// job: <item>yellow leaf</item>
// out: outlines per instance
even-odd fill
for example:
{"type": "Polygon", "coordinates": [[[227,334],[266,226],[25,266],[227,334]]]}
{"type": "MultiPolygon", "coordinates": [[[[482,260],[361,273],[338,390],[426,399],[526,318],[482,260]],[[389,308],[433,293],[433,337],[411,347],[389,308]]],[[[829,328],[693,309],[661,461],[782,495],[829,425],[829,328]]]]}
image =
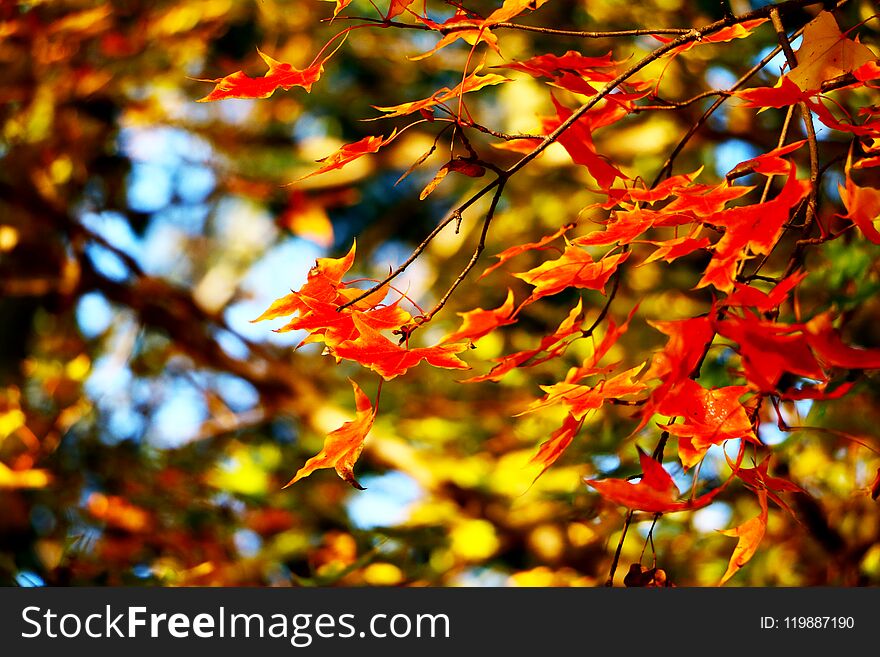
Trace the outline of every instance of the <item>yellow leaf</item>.
{"type": "Polygon", "coordinates": [[[787,76],[803,91],[811,91],[820,89],[823,82],[830,79],[853,71],[868,62],[878,59],[870,48],[856,41],[848,39],[841,32],[833,15],[827,11],[823,11],[804,28],[802,45],[796,53],[798,64],[787,76]]]}
{"type": "Polygon", "coordinates": [[[730,559],[727,570],[719,583],[719,587],[726,582],[753,557],[766,531],[768,513],[767,494],[765,490],[760,490],[758,494],[761,511],[759,515],[732,529],[721,531],[725,535],[739,537],[738,543],[730,559]]]}

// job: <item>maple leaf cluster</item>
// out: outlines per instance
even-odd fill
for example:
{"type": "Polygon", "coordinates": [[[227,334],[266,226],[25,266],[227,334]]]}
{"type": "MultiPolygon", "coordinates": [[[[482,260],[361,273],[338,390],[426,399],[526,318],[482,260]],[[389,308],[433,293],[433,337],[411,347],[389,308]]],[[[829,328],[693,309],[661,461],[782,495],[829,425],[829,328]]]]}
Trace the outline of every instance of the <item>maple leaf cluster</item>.
{"type": "MultiPolygon", "coordinates": [[[[636,434],[653,422],[662,429],[662,446],[651,456],[639,448],[639,479],[592,479],[585,482],[610,504],[654,514],[693,510],[708,505],[735,479],[756,492],[760,514],[726,533],[739,539],[722,584],[752,557],[765,532],[769,500],[790,511],[780,493],[804,493],[796,484],[768,475],[769,456],[753,468],[741,467],[747,445],[757,453],[766,449],[757,433],[763,407],[783,400],[830,399],[850,392],[856,371],[880,368],[880,351],[846,344],[838,314],[830,309],[803,320],[794,301],[804,278],[802,251],[811,240],[797,245],[787,267],[773,278],[758,273],[787,240],[793,226],[819,233],[816,244],[838,237],[817,213],[816,135],[786,143],[737,165],[721,182],[699,182],[701,171],[667,176],[648,186],[597,150],[594,133],[620,122],[656,102],[660,81],[635,78],[641,66],[570,50],[560,54],[548,53],[498,66],[548,84],[552,114],[539,119],[536,133],[509,138],[479,125],[465,104],[465,95],[515,81],[475,65],[454,88],[442,87],[428,98],[377,108],[383,120],[413,118],[414,122],[454,125],[460,136],[469,130],[498,137],[500,148],[523,157],[505,171],[478,154],[467,137],[459,136],[467,153],[448,160],[421,194],[424,200],[451,171],[477,179],[492,170],[499,177],[477,194],[497,193],[484,225],[484,239],[500,193],[510,177],[556,142],[595,183],[594,191],[604,199],[587,209],[608,214],[601,228],[579,234],[572,223],[535,242],[510,246],[483,273],[483,277],[552,248],[557,255],[510,275],[530,288],[519,300],[512,287],[499,307],[461,312],[462,324],[435,345],[410,346],[412,333],[439,311],[411,313],[404,295],[386,290],[392,276],[366,291],[342,279],[354,264],[355,246],[342,259],[320,258],[302,287],[274,303],[259,319],[290,318],[280,331],[305,330],[305,342],[322,342],[331,358],[355,361],[390,381],[422,363],[451,370],[470,367],[460,356],[473,341],[515,323],[532,303],[573,289],[607,298],[599,319],[588,318],[581,298],[553,332],[538,339],[534,347],[498,357],[489,371],[464,380],[470,383],[498,381],[515,369],[531,368],[561,356],[575,340],[593,340],[592,353],[557,382],[541,386],[543,395],[526,406],[524,414],[561,406],[566,415],[562,423],[538,449],[532,461],[544,472],[565,453],[590,416],[609,404],[631,409],[636,434]],[[707,263],[692,286],[712,298],[707,311],[698,317],[647,321],[667,338],[665,345],[642,362],[606,363],[606,358],[634,320],[636,308],[618,325],[609,309],[625,268],[659,261],[668,263],[700,253],[707,263]],[[685,471],[697,467],[712,447],[738,440],[739,453],[724,484],[692,495],[685,500],[662,463],[667,438],[675,438],[678,460],[685,471]],[[729,385],[710,387],[700,381],[701,366],[713,346],[733,353],[729,385]],[[558,98],[561,92],[584,100],[576,110],[558,98]],[[762,176],[763,185],[737,185],[740,176],[762,176]],[[791,305],[795,321],[780,321],[780,309],[791,305]],[[813,172],[805,176],[797,162],[810,160],[813,172]]],[[[733,90],[725,95],[745,108],[798,108],[853,140],[839,193],[845,212],[837,217],[879,245],[880,190],[855,182],[858,171],[880,166],[880,123],[876,106],[865,108],[860,122],[838,111],[826,94],[832,89],[871,89],[880,74],[874,51],[842,33],[832,13],[824,10],[805,26],[795,62],[775,86],[733,90]]],[[[410,59],[421,60],[460,40],[471,46],[468,62],[481,45],[501,55],[496,27],[545,4],[546,0],[511,0],[485,18],[462,9],[440,24],[405,0],[393,0],[378,25],[403,17],[442,36],[434,48],[410,59]]],[[[297,473],[291,484],[319,468],[335,468],[341,477],[356,485],[352,471],[377,412],[355,382],[356,419],[329,434],[322,450],[297,473]]],[[[204,102],[228,98],[265,98],[277,89],[312,88],[334,50],[300,70],[260,54],[270,69],[263,78],[252,79],[240,71],[219,80],[204,102]]],[[[760,9],[744,19],[718,25],[696,36],[656,37],[661,47],[645,61],[683,56],[702,45],[748,38],[769,19],[760,9]]],[[[388,136],[368,136],[329,155],[311,176],[343,167],[390,144],[408,125],[388,136]]],[[[338,18],[349,2],[338,0],[333,15],[338,18]]],[[[472,201],[449,215],[459,220],[472,201]]]]}

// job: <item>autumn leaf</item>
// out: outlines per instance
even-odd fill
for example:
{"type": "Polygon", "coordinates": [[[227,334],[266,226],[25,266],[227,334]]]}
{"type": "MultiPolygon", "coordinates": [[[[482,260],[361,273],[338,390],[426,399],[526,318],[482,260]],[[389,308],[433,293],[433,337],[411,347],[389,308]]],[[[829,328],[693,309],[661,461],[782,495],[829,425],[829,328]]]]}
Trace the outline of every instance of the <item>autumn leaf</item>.
{"type": "Polygon", "coordinates": [[[778,308],[791,292],[806,276],[806,272],[797,272],[780,281],[768,294],[752,286],[739,283],[735,283],[735,290],[722,303],[727,306],[751,307],[762,312],[767,312],[778,308]]]}
{"type": "Polygon", "coordinates": [[[327,435],[322,450],[308,461],[285,486],[285,488],[308,476],[317,469],[333,467],[342,479],[358,489],[364,489],[356,480],[353,473],[353,466],[362,452],[365,440],[373,424],[375,413],[368,397],[354,381],[349,379],[354,391],[356,406],[356,419],[347,423],[327,435]]]}
{"type": "Polygon", "coordinates": [[[794,105],[809,97],[809,93],[804,91],[787,76],[782,76],[774,87],[758,87],[734,92],[736,96],[744,101],[742,107],[768,107],[779,108],[794,105]]]}
{"type": "Polygon", "coordinates": [[[703,167],[689,174],[678,174],[665,179],[651,188],[643,187],[617,188],[606,190],[608,201],[599,206],[609,210],[616,205],[625,201],[653,204],[679,194],[693,185],[695,179],[699,176],[703,169],[703,167]]]}
{"type": "Polygon", "coordinates": [[[470,367],[455,355],[468,348],[466,343],[444,344],[423,348],[405,348],[394,343],[368,324],[357,314],[352,314],[352,320],[359,336],[355,339],[341,343],[332,347],[332,352],[336,357],[352,360],[379,373],[384,379],[389,380],[405,373],[408,369],[417,365],[423,360],[436,367],[451,369],[466,369],[470,367]]]}
{"type": "Polygon", "coordinates": [[[386,18],[388,21],[399,15],[403,14],[414,1],[415,0],[391,0],[386,18]]]}
{"type": "Polygon", "coordinates": [[[441,168],[420,194],[419,199],[423,200],[434,191],[434,190],[449,172],[457,172],[470,177],[480,177],[484,175],[486,170],[485,167],[475,163],[460,159],[456,159],[448,162],[441,168]]]}
{"type": "Polygon", "coordinates": [[[526,10],[537,10],[549,0],[504,0],[502,7],[496,10],[486,18],[483,24],[486,27],[503,22],[507,22],[519,15],[526,10]]]}
{"type": "Polygon", "coordinates": [[[841,199],[847,211],[846,215],[840,216],[853,222],[867,239],[875,244],[880,244],[880,234],[874,222],[880,219],[880,189],[859,186],[854,183],[850,174],[852,168],[852,152],[850,151],[845,168],[845,187],[839,185],[838,187],[841,199]]]}
{"type": "Polygon", "coordinates": [[[351,0],[326,0],[336,3],[333,14],[334,18],[353,1],[351,0]]]}
{"type": "Polygon", "coordinates": [[[286,90],[296,86],[304,88],[306,92],[310,92],[312,85],[322,76],[324,64],[336,51],[341,45],[344,37],[338,46],[328,55],[318,58],[310,65],[304,69],[300,70],[287,63],[277,61],[258,49],[258,53],[268,67],[267,73],[262,78],[251,78],[241,70],[222,78],[203,81],[215,83],[215,88],[206,96],[196,102],[209,102],[231,98],[241,98],[256,99],[269,97],[279,88],[286,90]]]}
{"type": "Polygon", "coordinates": [[[351,267],[354,261],[357,241],[353,241],[352,246],[347,254],[341,258],[318,258],[314,267],[309,270],[306,284],[299,290],[274,301],[266,311],[252,321],[256,322],[289,316],[299,311],[308,310],[308,306],[304,303],[303,298],[308,297],[329,302],[335,300],[343,277],[351,267]]]}
{"type": "Polygon", "coordinates": [[[702,221],[704,218],[720,212],[725,208],[726,204],[750,193],[754,188],[750,186],[732,186],[725,181],[718,185],[699,185],[693,184],[676,189],[676,197],[664,207],[663,212],[669,219],[655,219],[654,227],[673,226],[698,220],[702,221]]]}
{"type": "Polygon", "coordinates": [[[759,490],[757,494],[761,510],[759,515],[732,529],[720,531],[724,535],[738,537],[738,542],[730,559],[727,570],[720,581],[719,586],[724,584],[753,557],[765,534],[768,516],[767,493],[763,490],[759,490]]]}
{"type": "Polygon", "coordinates": [[[627,260],[632,252],[627,252],[607,256],[595,262],[586,250],[569,244],[560,258],[546,262],[526,272],[514,275],[535,287],[529,299],[533,301],[545,296],[556,294],[570,287],[592,289],[605,293],[605,285],[621,263],[627,260]]]}
{"type": "MultiPolygon", "coordinates": [[[[743,21],[735,24],[718,30],[711,34],[706,35],[697,40],[693,40],[679,46],[669,52],[673,55],[678,55],[702,44],[727,42],[736,39],[741,39],[749,37],[754,29],[767,21],[767,17],[743,21]]],[[[656,39],[664,43],[668,43],[673,40],[667,36],[659,35],[651,35],[656,39]]]]}
{"type": "Polygon", "coordinates": [[[499,327],[516,323],[516,319],[511,317],[514,309],[514,296],[512,290],[508,289],[508,294],[504,303],[499,307],[493,310],[486,310],[479,308],[463,313],[458,313],[463,319],[459,329],[443,338],[441,344],[466,340],[475,341],[499,327]]]}
{"type": "Polygon", "coordinates": [[[458,98],[461,94],[476,91],[486,87],[511,81],[507,78],[492,73],[481,76],[477,74],[479,68],[464,79],[460,84],[451,89],[444,87],[435,92],[431,97],[420,100],[389,107],[373,106],[378,110],[386,114],[382,117],[375,118],[390,118],[408,115],[458,98]]]}
{"type": "Polygon", "coordinates": [[[519,367],[533,366],[553,358],[564,352],[568,344],[567,339],[574,335],[580,333],[580,325],[583,320],[583,304],[581,298],[576,305],[553,333],[542,338],[538,347],[534,349],[521,351],[499,358],[493,359],[498,363],[486,374],[464,380],[463,382],[472,383],[484,381],[498,381],[507,373],[513,369],[519,367]],[[543,357],[536,358],[540,353],[545,353],[543,357]]]}
{"type": "Polygon", "coordinates": [[[479,278],[483,278],[509,260],[527,251],[545,248],[548,244],[557,239],[571,229],[576,224],[566,224],[554,233],[543,237],[537,242],[526,243],[512,246],[495,256],[499,261],[487,268],[479,278]]]}
{"type": "Polygon", "coordinates": [[[658,462],[639,448],[638,452],[643,475],[639,482],[635,483],[622,479],[588,480],[585,483],[594,488],[605,499],[632,509],[658,513],[665,512],[676,506],[679,492],[672,478],[658,462]]]}
{"type": "Polygon", "coordinates": [[[688,378],[702,357],[706,347],[714,338],[714,331],[710,317],[696,317],[691,319],[668,321],[655,321],[649,320],[648,324],[669,337],[666,346],[660,351],[655,352],[649,369],[642,378],[646,381],[657,377],[668,384],[667,389],[688,378]]]}
{"type": "Polygon", "coordinates": [[[497,54],[501,54],[497,44],[497,37],[487,27],[482,19],[470,17],[467,12],[459,9],[452,17],[441,24],[425,17],[417,16],[418,20],[427,27],[444,35],[434,48],[422,54],[408,57],[412,61],[419,61],[431,56],[440,50],[460,39],[464,41],[473,47],[482,42],[487,44],[497,54]]]}
{"type": "Polygon", "coordinates": [[[293,182],[298,182],[319,174],[344,167],[351,162],[365,155],[378,152],[380,148],[392,141],[396,134],[396,128],[386,139],[381,136],[368,136],[354,143],[344,145],[333,153],[319,160],[324,165],[315,171],[299,178],[293,182]]]}
{"type": "Polygon", "coordinates": [[[832,325],[830,313],[822,313],[809,321],[805,327],[805,340],[820,361],[828,366],[852,369],[880,369],[880,349],[863,349],[846,345],[832,325]]]}
{"type": "Polygon", "coordinates": [[[841,33],[838,25],[832,13],[828,11],[821,11],[818,16],[804,27],[802,45],[795,53],[798,63],[786,76],[803,91],[815,91],[820,89],[824,81],[853,71],[867,63],[878,59],[871,49],[855,40],[851,40],[841,33]]]}
{"type": "MultiPolygon", "coordinates": [[[[611,108],[611,114],[603,116],[601,121],[596,121],[597,116],[596,112],[588,113],[580,118],[558,137],[558,141],[565,149],[575,163],[586,167],[601,189],[610,188],[616,178],[627,179],[626,175],[609,162],[606,158],[598,153],[593,142],[592,133],[595,129],[621,118],[628,113],[626,109],[618,105],[605,105],[611,108]]],[[[550,134],[572,116],[573,112],[564,106],[551,93],[551,98],[556,110],[556,116],[544,119],[543,124],[544,134],[550,134]]]]}
{"type": "Polygon", "coordinates": [[[710,446],[720,444],[726,440],[743,438],[757,443],[749,416],[739,400],[748,390],[748,386],[731,386],[709,389],[690,379],[685,379],[674,387],[659,400],[655,410],[665,416],[682,418],[683,423],[663,425],[665,430],[679,438],[679,458],[686,469],[693,467],[701,460],[710,446]]]}
{"type": "Polygon", "coordinates": [[[633,379],[643,369],[640,365],[627,371],[621,373],[609,379],[601,381],[594,386],[577,385],[567,377],[565,381],[545,386],[540,386],[545,393],[544,397],[531,403],[525,412],[531,412],[548,407],[563,404],[567,406],[570,414],[578,420],[582,420],[588,412],[599,409],[607,400],[612,398],[617,399],[641,392],[646,385],[633,379]]]}
{"type": "Polygon", "coordinates": [[[725,228],[724,236],[713,246],[714,254],[696,288],[711,286],[728,293],[734,289],[736,269],[739,263],[751,254],[769,255],[780,237],[791,210],[808,195],[811,185],[809,181],[797,179],[795,163],[790,163],[788,180],[780,193],[773,199],[764,203],[735,207],[716,214],[712,222],[725,228]]]}
{"type": "Polygon", "coordinates": [[[579,246],[593,246],[608,245],[613,243],[628,244],[645,232],[653,225],[654,217],[651,213],[643,211],[638,206],[630,210],[613,212],[611,221],[607,223],[604,231],[595,231],[584,236],[573,239],[572,244],[579,246]]]}
{"type": "Polygon", "coordinates": [[[563,454],[581,428],[582,422],[569,413],[559,428],[551,434],[550,438],[541,444],[536,454],[532,457],[531,462],[543,466],[540,472],[535,478],[535,482],[563,454]]]}
{"type": "Polygon", "coordinates": [[[649,256],[642,262],[645,264],[661,259],[668,263],[694,252],[694,251],[708,247],[710,243],[709,239],[705,237],[699,238],[688,236],[684,236],[664,241],[650,241],[648,243],[659,247],[649,256]]]}
{"type": "Polygon", "coordinates": [[[782,492],[790,492],[806,494],[804,490],[795,484],[785,479],[768,475],[768,471],[771,458],[769,454],[754,468],[737,468],[725,451],[725,459],[738,478],[755,491],[764,490],[769,498],[786,511],[796,519],[794,512],[789,506],[777,493],[782,492]]]}
{"type": "Polygon", "coordinates": [[[732,317],[715,323],[718,333],[738,343],[746,377],[759,391],[766,392],[775,391],[778,395],[777,385],[785,374],[792,374],[821,381],[825,379],[824,373],[809,348],[806,338],[799,328],[773,322],[759,320],[753,317],[746,319],[732,317]]]}
{"type": "Polygon", "coordinates": [[[738,176],[753,173],[759,173],[765,175],[777,175],[789,173],[790,162],[782,157],[791,153],[803,146],[807,140],[800,140],[790,144],[780,147],[762,155],[745,161],[739,164],[725,175],[728,180],[738,176]]]}
{"type": "Polygon", "coordinates": [[[620,64],[612,59],[612,52],[600,57],[583,56],[580,52],[570,50],[562,55],[557,55],[550,53],[533,57],[527,60],[509,62],[498,67],[525,72],[535,77],[546,77],[554,80],[567,72],[575,71],[578,75],[586,79],[604,82],[611,80],[614,76],[612,72],[600,72],[593,69],[614,69],[620,64]]]}

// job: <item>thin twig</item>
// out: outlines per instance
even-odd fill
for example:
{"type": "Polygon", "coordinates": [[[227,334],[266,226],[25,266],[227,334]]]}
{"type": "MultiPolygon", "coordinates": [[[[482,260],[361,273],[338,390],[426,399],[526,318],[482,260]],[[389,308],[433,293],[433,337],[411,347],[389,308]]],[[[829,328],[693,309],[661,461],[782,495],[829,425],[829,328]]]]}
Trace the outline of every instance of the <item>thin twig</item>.
{"type": "Polygon", "coordinates": [[[422,320],[419,325],[430,321],[433,316],[442,309],[456,288],[461,284],[468,274],[476,264],[481,254],[484,249],[489,227],[494,216],[499,201],[503,193],[504,183],[502,182],[497,187],[489,208],[484,219],[482,229],[479,240],[470,260],[440,300],[422,320]]]}
{"type": "Polygon", "coordinates": [[[612,587],[614,577],[619,561],[621,554],[624,541],[633,517],[634,512],[631,508],[627,514],[618,544],[610,568],[609,575],[605,583],[605,587],[612,587]]]}
{"type": "MultiPolygon", "coordinates": [[[[630,29],[626,30],[602,31],[591,31],[569,30],[519,24],[510,22],[500,22],[492,24],[483,29],[509,29],[558,36],[591,39],[614,38],[638,36],[665,35],[680,35],[690,33],[691,29],[685,28],[630,29]]],[[[393,28],[435,32],[444,35],[452,33],[467,31],[479,31],[479,27],[473,24],[455,24],[447,26],[433,27],[424,24],[412,23],[406,23],[380,18],[356,16],[338,16],[333,20],[344,20],[359,21],[376,25],[384,28],[389,27],[393,28]]]]}
{"type": "MultiPolygon", "coordinates": [[[[819,165],[818,144],[811,112],[805,101],[799,101],[798,106],[801,113],[807,137],[810,163],[810,188],[802,234],[804,239],[797,243],[790,259],[783,278],[793,272],[799,265],[802,258],[804,248],[810,244],[809,235],[817,210],[819,165]]],[[[771,12],[770,16],[780,44],[785,55],[790,69],[794,69],[799,64],[792,48],[778,12],[774,8],[771,12]]]]}
{"type": "Polygon", "coordinates": [[[670,101],[662,99],[657,99],[657,101],[663,104],[655,105],[644,105],[636,106],[631,110],[634,112],[674,110],[685,108],[698,101],[713,96],[728,96],[732,95],[730,90],[709,90],[682,101],[670,101]]]}

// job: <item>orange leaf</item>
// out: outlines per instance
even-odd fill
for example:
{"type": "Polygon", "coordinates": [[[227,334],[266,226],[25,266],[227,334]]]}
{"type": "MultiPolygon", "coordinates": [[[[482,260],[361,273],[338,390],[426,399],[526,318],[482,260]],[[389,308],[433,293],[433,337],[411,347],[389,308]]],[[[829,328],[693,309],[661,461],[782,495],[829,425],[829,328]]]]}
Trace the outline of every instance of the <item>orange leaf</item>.
{"type": "Polygon", "coordinates": [[[751,422],[745,409],[739,400],[748,390],[748,386],[733,386],[711,389],[707,389],[691,379],[685,379],[662,397],[656,407],[656,411],[666,416],[683,418],[683,424],[663,425],[667,431],[679,438],[679,456],[685,469],[691,468],[701,460],[710,446],[719,444],[725,440],[742,438],[756,441],[751,422]]]}
{"type": "MultiPolygon", "coordinates": [[[[727,42],[736,39],[740,39],[748,37],[755,28],[769,20],[766,18],[759,18],[741,22],[719,30],[698,40],[691,41],[675,48],[670,53],[676,55],[687,51],[702,44],[727,42]]],[[[654,38],[664,43],[669,43],[672,39],[668,37],[659,35],[653,35],[654,38]]]]}
{"type": "Polygon", "coordinates": [[[595,68],[616,68],[620,62],[613,61],[611,52],[601,57],[587,57],[576,51],[567,51],[564,55],[547,54],[536,56],[524,61],[500,65],[499,68],[503,68],[522,71],[536,77],[559,78],[567,72],[574,71],[583,78],[596,81],[605,82],[612,80],[614,76],[610,73],[594,71],[595,68]]]}
{"type": "Polygon", "coordinates": [[[580,332],[580,325],[583,320],[582,311],[582,300],[579,299],[578,303],[561,323],[554,333],[543,337],[538,347],[534,349],[517,352],[504,357],[495,359],[499,364],[495,366],[486,374],[464,380],[469,383],[489,380],[498,381],[508,372],[517,367],[536,365],[555,357],[563,352],[568,345],[565,339],[580,332]],[[535,360],[535,356],[543,352],[547,352],[545,356],[535,360]]]}
{"type": "Polygon", "coordinates": [[[636,484],[624,479],[585,480],[585,483],[594,488],[606,500],[625,506],[633,510],[640,510],[653,513],[666,513],[699,509],[708,505],[726,486],[730,479],[720,486],[698,497],[684,501],[677,501],[679,492],[672,478],[658,462],[638,448],[642,474],[641,480],[636,484]]]}
{"type": "Polygon", "coordinates": [[[425,17],[417,16],[418,20],[432,30],[446,33],[433,49],[420,55],[408,57],[411,61],[418,61],[429,57],[441,49],[461,39],[472,46],[476,46],[479,42],[484,42],[500,56],[500,51],[497,44],[497,38],[484,24],[482,19],[469,17],[467,13],[462,10],[457,10],[453,16],[441,24],[425,17]]]}
{"type": "Polygon", "coordinates": [[[677,259],[700,249],[705,249],[710,244],[709,239],[705,237],[698,238],[685,236],[664,241],[655,241],[647,242],[659,247],[643,262],[647,264],[662,258],[666,262],[670,263],[677,259]]]}
{"type": "Polygon", "coordinates": [[[354,392],[356,403],[356,419],[346,423],[327,435],[322,450],[308,461],[285,486],[285,488],[308,476],[317,469],[333,467],[341,478],[356,488],[364,490],[354,477],[353,467],[362,451],[366,437],[372,427],[375,416],[370,400],[357,384],[350,379],[354,392]]]}
{"type": "Polygon", "coordinates": [[[478,68],[461,83],[452,89],[444,87],[435,92],[431,97],[421,100],[388,107],[373,106],[378,110],[385,113],[385,116],[375,118],[389,118],[408,115],[458,98],[461,94],[479,90],[487,86],[494,85],[510,81],[508,78],[495,74],[489,74],[482,76],[477,75],[478,68]]]}
{"type": "Polygon", "coordinates": [[[475,341],[499,327],[515,323],[517,320],[511,317],[514,309],[514,296],[512,290],[508,289],[508,294],[504,303],[499,307],[493,310],[486,310],[479,308],[463,313],[458,313],[463,319],[461,326],[458,330],[445,337],[440,344],[466,340],[475,341]]]}
{"type": "Polygon", "coordinates": [[[269,68],[266,74],[260,78],[251,78],[241,70],[222,78],[203,81],[215,83],[215,88],[206,96],[196,102],[209,102],[231,98],[246,98],[254,99],[270,97],[278,87],[287,90],[295,86],[303,87],[308,93],[323,72],[323,65],[335,51],[323,58],[317,60],[305,69],[299,70],[289,64],[278,61],[258,50],[260,56],[269,68]]]}
{"type": "Polygon", "coordinates": [[[776,175],[788,173],[790,168],[789,161],[782,158],[782,156],[793,152],[805,144],[807,140],[800,140],[790,144],[780,147],[769,152],[741,163],[732,169],[727,175],[728,178],[737,173],[741,172],[745,174],[750,173],[760,173],[766,175],[776,175]]]}
{"type": "Polygon", "coordinates": [[[304,312],[308,310],[308,306],[303,302],[304,296],[332,303],[337,297],[342,278],[352,266],[354,260],[357,242],[353,242],[352,246],[347,255],[340,259],[328,258],[318,258],[314,267],[309,271],[307,283],[297,292],[293,292],[273,302],[267,310],[252,322],[257,322],[291,315],[297,312],[304,312]]]}
{"type": "Polygon", "coordinates": [[[533,301],[545,296],[556,294],[570,287],[593,289],[605,293],[605,285],[618,266],[630,256],[630,252],[607,256],[597,262],[593,260],[587,251],[576,246],[568,245],[560,258],[546,262],[524,273],[514,274],[534,287],[529,300],[533,301]]]}
{"type": "Polygon", "coordinates": [[[779,108],[796,104],[810,95],[805,92],[786,76],[782,76],[774,87],[759,87],[735,92],[735,95],[745,101],[743,107],[770,107],[779,108]]]}
{"type": "Polygon", "coordinates": [[[389,20],[405,12],[410,5],[415,1],[413,0],[391,0],[389,7],[389,10],[386,16],[386,20],[389,20]]]}
{"type": "Polygon", "coordinates": [[[663,350],[654,353],[652,364],[642,379],[647,380],[655,378],[674,384],[688,378],[703,355],[705,347],[712,339],[714,335],[710,319],[706,317],[696,317],[691,319],[671,321],[647,321],[651,326],[670,337],[663,350]]]}
{"type": "Polygon", "coordinates": [[[715,253],[696,288],[712,285],[722,291],[729,293],[734,289],[735,272],[738,264],[751,253],[769,255],[782,233],[784,225],[789,218],[790,211],[808,195],[811,186],[809,181],[797,180],[795,163],[790,163],[787,182],[779,194],[769,202],[731,208],[717,214],[713,219],[713,223],[726,227],[724,235],[714,247],[715,253]]]}
{"type": "Polygon", "coordinates": [[[632,380],[643,367],[640,365],[609,379],[602,381],[594,386],[577,385],[568,379],[554,384],[540,387],[546,393],[544,397],[531,403],[525,412],[530,412],[543,408],[560,404],[565,404],[569,409],[569,413],[578,420],[582,420],[586,414],[590,411],[599,409],[608,398],[620,398],[640,392],[645,388],[645,384],[632,380]]]}
{"type": "Polygon", "coordinates": [[[847,211],[842,217],[853,222],[867,239],[875,244],[880,244],[880,234],[874,222],[880,218],[880,189],[857,186],[853,181],[850,174],[852,167],[852,154],[850,150],[845,169],[845,187],[838,186],[841,199],[847,211]]]}
{"type": "Polygon", "coordinates": [[[543,466],[541,472],[535,477],[535,481],[562,455],[582,426],[582,422],[574,417],[572,414],[568,414],[562,425],[552,434],[550,438],[541,444],[536,454],[532,457],[531,462],[539,464],[543,466]]]}
{"type": "Polygon", "coordinates": [[[330,1],[335,1],[336,5],[334,9],[334,18],[353,1],[351,0],[327,0],[330,1]]]}
{"type": "Polygon", "coordinates": [[[576,224],[567,224],[551,235],[546,236],[542,238],[537,242],[522,244],[511,247],[496,255],[499,261],[486,269],[483,273],[480,278],[484,277],[510,259],[530,250],[542,249],[548,244],[556,239],[572,228],[576,224]]]}
{"type": "Polygon", "coordinates": [[[728,568],[718,585],[720,586],[725,583],[753,557],[765,534],[768,516],[767,497],[766,491],[758,490],[758,498],[761,510],[759,515],[732,529],[720,531],[725,535],[738,537],[738,542],[730,559],[728,568]]]}
{"type": "Polygon", "coordinates": [[[504,0],[502,7],[496,10],[485,19],[483,26],[489,26],[503,22],[507,22],[520,14],[527,9],[531,10],[535,10],[539,8],[549,0],[504,0]]]}
{"type": "Polygon", "coordinates": [[[357,313],[352,315],[352,321],[360,336],[356,339],[343,342],[332,347],[332,352],[336,357],[353,360],[375,371],[388,381],[404,373],[410,368],[418,364],[423,360],[436,367],[451,369],[469,369],[468,365],[455,356],[468,347],[463,343],[437,345],[432,347],[407,349],[392,342],[368,324],[357,313]]]}
{"type": "Polygon", "coordinates": [[[435,176],[423,190],[420,195],[420,200],[424,200],[437,186],[446,176],[448,172],[453,171],[458,172],[470,177],[482,177],[485,173],[485,168],[478,164],[460,159],[456,159],[448,162],[439,170],[435,176]]]}
{"type": "Polygon", "coordinates": [[[587,246],[608,245],[616,242],[620,244],[627,244],[649,229],[653,223],[653,216],[637,207],[628,211],[618,211],[613,214],[613,220],[608,223],[604,231],[595,231],[586,235],[572,240],[573,244],[580,246],[587,246]]]}
{"type": "Polygon", "coordinates": [[[376,152],[383,146],[389,143],[396,134],[396,128],[387,139],[380,136],[368,136],[354,143],[343,145],[339,150],[317,161],[325,164],[313,172],[299,178],[293,182],[298,182],[319,174],[332,170],[340,169],[351,162],[365,155],[376,152]]]}

